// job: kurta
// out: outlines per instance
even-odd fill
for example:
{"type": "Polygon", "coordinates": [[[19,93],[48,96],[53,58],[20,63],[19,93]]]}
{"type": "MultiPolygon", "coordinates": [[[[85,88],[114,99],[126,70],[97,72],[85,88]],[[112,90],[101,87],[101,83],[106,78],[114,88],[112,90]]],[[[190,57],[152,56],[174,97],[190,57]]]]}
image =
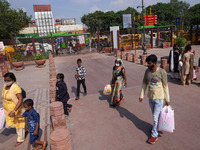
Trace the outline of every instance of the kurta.
{"type": "Polygon", "coordinates": [[[183,65],[181,71],[181,76],[188,75],[190,76],[188,77],[190,81],[193,77],[193,71],[194,57],[193,53],[189,52],[188,52],[184,54],[183,57],[183,65]]]}
{"type": "MultiPolygon", "coordinates": [[[[3,104],[5,112],[6,123],[8,127],[12,127],[10,126],[17,128],[25,128],[25,118],[21,118],[9,117],[8,114],[12,111],[13,111],[16,106],[16,102],[18,101],[18,99],[16,100],[16,94],[18,94],[22,92],[20,87],[15,83],[13,83],[13,84],[10,88],[9,90],[6,90],[4,86],[2,93],[3,104]]],[[[22,115],[24,111],[21,106],[16,112],[15,115],[22,115]]]]}

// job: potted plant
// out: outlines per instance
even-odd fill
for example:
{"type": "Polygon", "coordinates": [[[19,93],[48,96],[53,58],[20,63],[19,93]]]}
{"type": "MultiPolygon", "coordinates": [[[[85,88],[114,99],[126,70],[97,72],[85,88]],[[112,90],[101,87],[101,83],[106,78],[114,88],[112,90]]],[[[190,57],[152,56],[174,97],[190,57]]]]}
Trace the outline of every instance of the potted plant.
{"type": "Polygon", "coordinates": [[[15,61],[12,62],[12,64],[16,69],[18,71],[23,69],[24,62],[21,60],[23,59],[22,54],[18,53],[15,53],[13,56],[13,57],[15,61]]]}
{"type": "Polygon", "coordinates": [[[38,68],[43,68],[46,61],[45,58],[46,60],[46,56],[42,53],[38,54],[36,54],[35,57],[35,61],[38,66],[38,68]]]}
{"type": "Polygon", "coordinates": [[[181,52],[182,53],[185,46],[186,46],[187,42],[187,40],[183,37],[178,37],[176,40],[176,42],[181,52]]]}

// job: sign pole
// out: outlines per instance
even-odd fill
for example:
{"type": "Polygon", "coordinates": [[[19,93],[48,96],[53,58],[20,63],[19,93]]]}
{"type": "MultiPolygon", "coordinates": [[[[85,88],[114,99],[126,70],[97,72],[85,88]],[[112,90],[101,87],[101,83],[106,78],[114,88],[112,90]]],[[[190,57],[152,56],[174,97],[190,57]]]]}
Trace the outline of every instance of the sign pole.
{"type": "Polygon", "coordinates": [[[143,55],[147,55],[145,41],[145,26],[144,28],[145,24],[144,13],[144,9],[143,0],[142,1],[142,8],[143,22],[143,48],[144,52],[143,50],[143,55]]]}

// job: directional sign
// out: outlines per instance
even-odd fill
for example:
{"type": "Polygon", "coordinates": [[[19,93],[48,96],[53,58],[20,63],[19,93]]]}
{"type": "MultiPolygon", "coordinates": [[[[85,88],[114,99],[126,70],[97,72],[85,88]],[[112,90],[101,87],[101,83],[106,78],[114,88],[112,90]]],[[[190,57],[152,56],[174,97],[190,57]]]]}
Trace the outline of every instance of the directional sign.
{"type": "Polygon", "coordinates": [[[157,19],[157,15],[144,15],[145,18],[153,18],[157,19]]]}
{"type": "Polygon", "coordinates": [[[157,20],[147,20],[149,21],[145,21],[145,23],[150,23],[157,24],[157,20]]]}
{"type": "Polygon", "coordinates": [[[177,17],[176,20],[176,25],[179,25],[180,27],[180,17],[177,17]]]}
{"type": "Polygon", "coordinates": [[[157,15],[144,15],[145,25],[153,25],[157,24],[157,15]]]}

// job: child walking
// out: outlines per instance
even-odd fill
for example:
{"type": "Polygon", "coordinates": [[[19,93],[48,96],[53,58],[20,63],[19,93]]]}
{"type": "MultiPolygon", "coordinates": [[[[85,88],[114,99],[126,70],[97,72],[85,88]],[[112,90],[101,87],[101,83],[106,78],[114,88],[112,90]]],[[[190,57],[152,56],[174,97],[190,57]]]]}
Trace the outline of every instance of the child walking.
{"type": "Polygon", "coordinates": [[[27,117],[27,129],[30,135],[30,144],[34,145],[36,144],[38,145],[34,147],[34,150],[42,149],[43,150],[46,148],[47,144],[47,142],[45,141],[40,141],[39,138],[39,129],[40,117],[38,113],[37,113],[33,107],[34,104],[32,99],[28,99],[23,102],[23,106],[25,107],[26,111],[21,115],[17,115],[14,117],[20,118],[27,117]]]}
{"type": "Polygon", "coordinates": [[[82,61],[81,59],[77,59],[77,64],[78,66],[76,67],[75,78],[77,81],[77,95],[75,100],[78,100],[80,95],[80,85],[81,83],[84,89],[84,96],[85,96],[87,95],[87,91],[86,87],[85,82],[86,68],[85,70],[84,66],[82,66],[82,61]]]}
{"type": "Polygon", "coordinates": [[[63,104],[64,112],[65,116],[68,116],[70,111],[71,111],[72,107],[72,105],[68,104],[67,103],[70,97],[69,96],[67,86],[65,82],[64,81],[64,75],[62,73],[58,73],[57,76],[56,91],[56,99],[57,101],[61,101],[63,104]]]}

